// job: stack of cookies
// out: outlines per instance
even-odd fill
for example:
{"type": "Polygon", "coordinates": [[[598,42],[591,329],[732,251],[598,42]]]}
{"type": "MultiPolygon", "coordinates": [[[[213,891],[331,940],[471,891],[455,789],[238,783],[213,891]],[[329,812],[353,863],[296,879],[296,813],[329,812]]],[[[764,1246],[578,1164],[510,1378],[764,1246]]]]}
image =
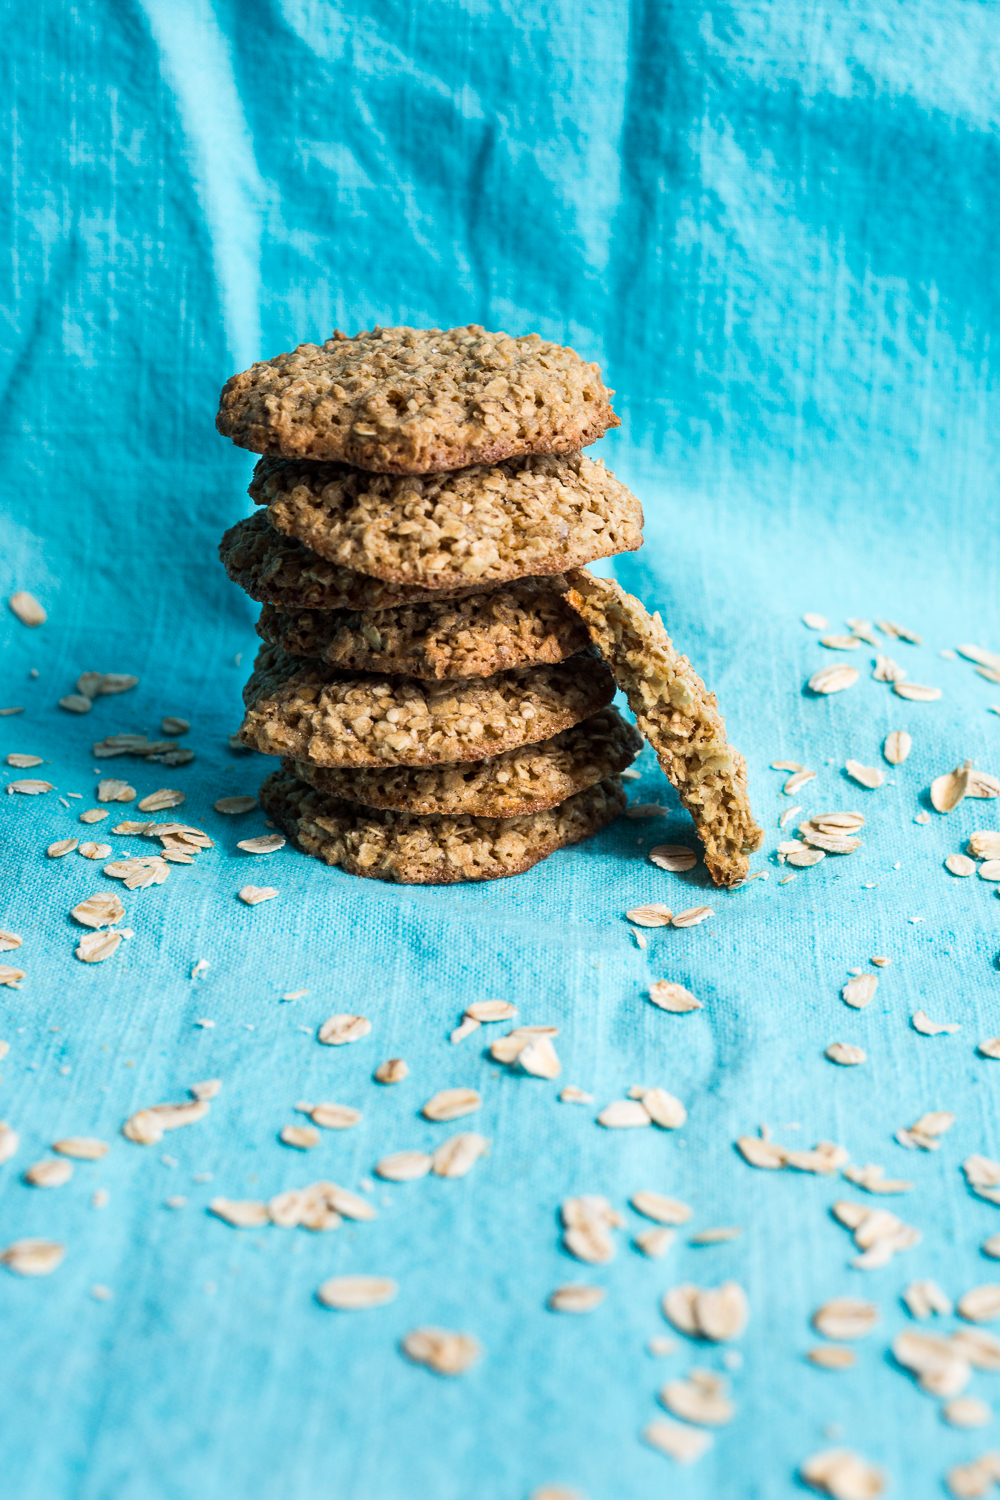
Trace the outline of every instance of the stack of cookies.
{"type": "Polygon", "coordinates": [[[616,681],[569,600],[568,570],[642,545],[642,512],[636,497],[581,449],[618,424],[597,367],[535,335],[515,339],[471,326],[448,330],[381,329],[302,346],[232,378],[223,390],[217,428],[239,446],[261,454],[249,491],[262,510],[225,533],[220,551],[228,575],[264,606],[257,628],[264,643],[246,690],[242,742],[282,761],[261,787],[260,801],[267,814],[305,851],[358,875],[410,883],[443,883],[512,875],[608,824],[626,805],[619,774],[636,756],[642,739],[611,707],[616,681]]]}

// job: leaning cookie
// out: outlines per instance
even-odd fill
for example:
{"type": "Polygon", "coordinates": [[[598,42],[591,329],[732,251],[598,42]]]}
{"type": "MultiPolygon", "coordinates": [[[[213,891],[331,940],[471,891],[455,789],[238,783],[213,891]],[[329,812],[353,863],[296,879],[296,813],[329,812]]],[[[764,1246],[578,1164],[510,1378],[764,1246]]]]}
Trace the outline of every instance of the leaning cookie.
{"type": "Polygon", "coordinates": [[[536,334],[515,338],[471,325],[450,329],[375,328],[350,338],[338,332],[321,346],[307,343],[231,377],[223,389],[216,427],[239,446],[258,453],[339,460],[383,473],[424,473],[530,453],[564,453],[591,443],[619,424],[597,365],[585,362],[574,350],[541,340],[536,334]]]}
{"type": "Polygon", "coordinates": [[[502,878],[521,873],[560,848],[586,838],[611,822],[624,808],[626,800],[620,781],[610,779],[580,792],[557,807],[520,817],[416,816],[406,812],[373,810],[321,793],[280,769],[266,779],[259,792],[260,806],[302,851],[357,876],[409,884],[441,884],[502,878]]]}
{"type": "Polygon", "coordinates": [[[546,739],[608,705],[616,691],[611,673],[591,649],[561,663],[520,668],[491,677],[432,681],[377,674],[346,674],[317,662],[289,657],[273,646],[263,646],[243,695],[247,710],[240,732],[242,742],[263,753],[305,760],[319,766],[362,767],[389,765],[415,766],[480,760],[516,747],[546,739]]]}
{"type": "Polygon", "coordinates": [[[487,583],[495,585],[526,576],[549,575],[642,546],[643,517],[640,502],[603,464],[576,452],[563,456],[543,455],[406,478],[370,473],[338,464],[265,457],[257,465],[247,493],[266,509],[271,525],[331,561],[393,583],[435,589],[487,583]]]}
{"type": "Polygon", "coordinates": [[[289,654],[313,658],[344,671],[376,671],[430,679],[491,676],[500,671],[529,664],[558,662],[585,648],[589,642],[586,628],[558,591],[545,580],[530,579],[513,584],[495,592],[458,601],[450,600],[368,612],[283,611],[266,604],[256,625],[258,636],[289,654]]]}
{"type": "Polygon", "coordinates": [[[323,792],[366,807],[405,811],[420,815],[439,814],[499,818],[516,817],[558,805],[581,791],[621,772],[634,760],[642,745],[641,736],[610,707],[541,743],[519,747],[484,761],[423,768],[342,769],[317,767],[303,761],[283,761],[286,771],[323,792]]]}
{"type": "Polygon", "coordinates": [[[685,657],[676,652],[660,621],[616,583],[598,579],[582,569],[568,576],[571,588],[566,598],[587,625],[592,640],[611,667],[618,685],[624,692],[641,732],[655,750],[661,766],[691,814],[705,849],[705,862],[716,884],[729,886],[739,884],[748,874],[748,855],[760,847],[764,835],[752,816],[747,793],[745,759],[727,742],[726,729],[714,695],[709,693],[685,657]]]}
{"type": "Polygon", "coordinates": [[[288,609],[336,610],[341,609],[378,610],[406,604],[465,597],[490,589],[493,584],[473,584],[449,590],[430,591],[426,588],[391,584],[322,558],[294,539],[276,532],[263,512],[259,512],[235,524],[223,536],[218,553],[229,577],[256,601],[288,609]]]}

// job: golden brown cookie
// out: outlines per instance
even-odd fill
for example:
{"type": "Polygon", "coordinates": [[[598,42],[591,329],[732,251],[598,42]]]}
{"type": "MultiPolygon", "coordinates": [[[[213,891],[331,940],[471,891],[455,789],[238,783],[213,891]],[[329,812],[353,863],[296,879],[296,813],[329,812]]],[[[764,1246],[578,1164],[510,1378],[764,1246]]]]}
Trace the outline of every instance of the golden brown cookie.
{"type": "Polygon", "coordinates": [[[270,524],[330,561],[394,583],[433,589],[488,583],[495,585],[522,577],[548,575],[641,546],[643,517],[639,501],[604,465],[576,452],[563,456],[542,455],[444,473],[402,477],[370,473],[340,464],[266,458],[258,462],[248,491],[253,499],[266,507],[270,524]]]}
{"type": "Polygon", "coordinates": [[[266,778],[258,794],[261,807],[302,851],[355,875],[407,884],[448,884],[463,881],[497,879],[523,872],[557,849],[582,840],[608,824],[623,810],[626,800],[620,781],[612,778],[580,792],[557,807],[519,817],[416,816],[406,812],[373,810],[325,795],[279,769],[266,778]]]}
{"type": "Polygon", "coordinates": [[[243,696],[247,711],[240,732],[241,741],[263,753],[284,756],[322,766],[357,767],[392,765],[416,766],[480,760],[522,745],[546,739],[608,705],[616,691],[610,671],[590,649],[561,663],[520,668],[491,677],[432,681],[378,674],[346,674],[316,662],[287,656],[274,646],[262,646],[243,696]]]}
{"type": "Polygon", "coordinates": [[[650,616],[641,603],[615,583],[593,577],[582,569],[570,575],[568,601],[580,615],[628,701],[641,732],[655,750],[661,766],[691,814],[705,849],[705,861],[716,885],[737,885],[748,875],[748,855],[760,847],[764,836],[750,810],[744,757],[727,743],[726,729],[715,698],[694,671],[688,659],[676,652],[657,615],[650,616]]]}
{"type": "Polygon", "coordinates": [[[313,658],[344,671],[375,671],[432,679],[489,676],[503,670],[534,663],[557,662],[587,647],[589,639],[585,626],[547,580],[522,580],[495,592],[457,601],[450,600],[377,611],[283,611],[266,604],[257,623],[257,635],[291,655],[313,658]]]}
{"type": "Polygon", "coordinates": [[[338,332],[322,345],[305,344],[231,377],[223,389],[216,427],[239,446],[260,453],[345,462],[379,472],[405,474],[457,468],[529,453],[565,453],[593,442],[618,423],[597,365],[585,362],[575,351],[531,335],[515,338],[471,325],[450,329],[375,328],[350,338],[338,332]]]}
{"type": "Polygon", "coordinates": [[[489,583],[439,590],[391,584],[323,559],[294,539],[276,532],[262,511],[233,525],[224,535],[218,552],[229,577],[254,600],[288,609],[336,609],[378,610],[406,604],[466,597],[495,587],[489,583]]]}
{"type": "Polygon", "coordinates": [[[368,807],[401,810],[417,814],[470,815],[476,817],[514,817],[555,806],[582,790],[621,772],[632,762],[642,746],[641,736],[610,707],[541,743],[519,747],[487,760],[422,768],[388,766],[380,769],[335,769],[287,760],[282,763],[288,772],[322,792],[368,807]]]}

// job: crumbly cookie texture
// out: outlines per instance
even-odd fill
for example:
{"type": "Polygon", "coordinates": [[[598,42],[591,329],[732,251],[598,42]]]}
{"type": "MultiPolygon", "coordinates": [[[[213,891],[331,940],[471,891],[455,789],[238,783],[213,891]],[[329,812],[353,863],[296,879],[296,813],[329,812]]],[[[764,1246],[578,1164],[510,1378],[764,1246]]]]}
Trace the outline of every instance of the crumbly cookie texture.
{"type": "Polygon", "coordinates": [[[705,850],[705,862],[716,885],[737,886],[748,875],[748,855],[759,848],[765,836],[752,817],[747,793],[745,760],[727,741],[725,725],[713,693],[709,693],[686,657],[676,652],[657,615],[650,616],[638,600],[624,592],[617,583],[594,578],[583,569],[569,575],[568,602],[577,610],[626,697],[642,734],[654,748],[662,768],[692,816],[705,850]]]}
{"type": "Polygon", "coordinates": [[[515,817],[555,806],[583,790],[623,771],[635,758],[642,746],[641,736],[611,707],[538,744],[519,747],[485,761],[424,768],[343,769],[315,767],[305,762],[283,761],[286,771],[320,791],[366,807],[401,810],[421,815],[439,814],[497,818],[515,817]]]}
{"type": "Polygon", "coordinates": [[[374,471],[399,474],[424,473],[531,453],[565,453],[593,442],[619,423],[597,365],[586,362],[573,350],[530,335],[515,338],[471,325],[450,329],[377,328],[348,337],[338,331],[322,345],[307,343],[231,377],[222,391],[216,428],[239,446],[258,453],[344,461],[374,471]]]}
{"type": "Polygon", "coordinates": [[[431,682],[377,674],[344,674],[320,663],[289,657],[273,646],[263,646],[243,695],[247,710],[240,732],[241,741],[265,754],[284,756],[322,766],[357,767],[392,765],[416,766],[480,760],[519,746],[544,740],[609,705],[615,690],[613,676],[591,649],[562,663],[520,668],[491,677],[431,682]]]}
{"type": "Polygon", "coordinates": [[[218,552],[228,576],[256,601],[290,609],[335,610],[339,609],[380,610],[406,604],[469,596],[495,586],[490,583],[467,585],[459,588],[428,590],[422,587],[391,584],[324,559],[294,539],[276,532],[262,511],[233,525],[224,535],[218,552]]]}
{"type": "Polygon", "coordinates": [[[519,817],[417,816],[406,812],[373,810],[324,794],[279,769],[266,779],[259,792],[260,806],[303,852],[363,877],[410,884],[449,884],[463,881],[495,879],[521,873],[557,849],[587,837],[614,820],[627,802],[619,779],[609,779],[580,792],[557,807],[519,817]]]}
{"type": "Polygon", "coordinates": [[[578,616],[547,581],[531,579],[512,584],[496,592],[457,601],[451,600],[378,611],[359,612],[283,611],[266,604],[257,623],[257,635],[291,655],[309,657],[346,671],[375,671],[431,679],[490,676],[500,671],[529,664],[558,662],[587,647],[590,637],[578,616]]]}
{"type": "Polygon", "coordinates": [[[471,583],[500,583],[530,575],[548,575],[641,546],[643,518],[640,502],[603,464],[576,452],[563,456],[541,455],[443,473],[402,477],[369,473],[340,464],[264,458],[257,464],[248,492],[257,503],[266,506],[270,524],[329,560],[390,582],[432,588],[457,587],[471,583]]]}
{"type": "Polygon", "coordinates": [[[425,604],[443,598],[465,598],[496,587],[491,583],[468,583],[462,588],[419,588],[408,583],[389,583],[320,557],[292,537],[285,537],[270,524],[264,510],[229,527],[219,544],[219,555],[230,578],[260,604],[276,604],[282,609],[394,609],[401,604],[425,604]]]}

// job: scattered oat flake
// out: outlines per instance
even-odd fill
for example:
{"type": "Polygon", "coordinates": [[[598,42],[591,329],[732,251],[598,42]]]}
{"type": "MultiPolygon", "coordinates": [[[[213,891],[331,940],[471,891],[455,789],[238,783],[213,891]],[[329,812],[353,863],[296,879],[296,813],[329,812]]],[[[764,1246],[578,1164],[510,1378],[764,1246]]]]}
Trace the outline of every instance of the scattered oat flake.
{"type": "Polygon", "coordinates": [[[0,931],[0,952],[14,951],[22,946],[22,938],[18,935],[5,931],[0,931]]]}
{"type": "Polygon", "coordinates": [[[566,1284],[554,1290],[547,1299],[547,1307],[553,1311],[567,1313],[585,1313],[595,1310],[606,1298],[606,1289],[597,1286],[581,1284],[566,1284]]]}
{"type": "Polygon", "coordinates": [[[259,804],[255,796],[246,795],[242,796],[225,797],[218,799],[214,804],[214,810],[221,814],[233,816],[240,815],[250,811],[259,804]]]}
{"type": "Polygon", "coordinates": [[[614,1101],[606,1106],[596,1117],[597,1123],[607,1128],[627,1128],[647,1126],[651,1124],[651,1118],[641,1101],[635,1100],[623,1099],[614,1101]]]}
{"type": "Polygon", "coordinates": [[[164,1132],[196,1123],[206,1117],[211,1110],[208,1100],[194,1100],[176,1104],[167,1104],[148,1107],[133,1114],[122,1127],[122,1134],[128,1139],[139,1144],[150,1145],[159,1143],[164,1132]]]}
{"type": "Polygon", "coordinates": [[[671,845],[660,845],[651,849],[649,855],[650,861],[659,867],[669,872],[676,873],[684,872],[694,867],[697,862],[697,855],[695,851],[685,846],[671,845]]]}
{"type": "Polygon", "coordinates": [[[878,975],[863,973],[849,980],[842,988],[841,997],[850,1006],[857,1009],[865,1008],[874,997],[878,984],[878,975]]]}
{"type": "Polygon", "coordinates": [[[647,1444],[680,1463],[688,1464],[697,1462],[711,1446],[714,1441],[710,1433],[667,1419],[658,1419],[649,1423],[643,1428],[642,1437],[647,1444]]]}
{"type": "Polygon", "coordinates": [[[145,812],[155,812],[179,806],[186,800],[186,794],[178,790],[166,788],[162,788],[140,800],[138,804],[138,810],[145,812]]]}
{"type": "Polygon", "coordinates": [[[683,910],[675,914],[672,919],[671,925],[676,928],[687,928],[701,923],[714,915],[713,907],[705,906],[697,906],[683,910]]]}
{"type": "Polygon", "coordinates": [[[593,1095],[573,1085],[567,1085],[560,1093],[558,1097],[560,1102],[591,1105],[595,1102],[593,1095]]]}
{"type": "Polygon", "coordinates": [[[277,897],[279,893],[277,888],[269,887],[260,887],[252,885],[248,885],[241,888],[238,894],[240,899],[247,905],[253,906],[277,897]]]}
{"type": "Polygon", "coordinates": [[[903,1301],[911,1315],[918,1320],[925,1320],[936,1314],[943,1316],[950,1316],[953,1310],[952,1303],[935,1281],[926,1279],[912,1282],[904,1290],[902,1294],[903,1301]]]}
{"type": "Polygon", "coordinates": [[[802,1464],[800,1472],[802,1480],[812,1488],[837,1500],[874,1500],[885,1491],[885,1477],[883,1472],[849,1449],[830,1449],[813,1455],[802,1464]]]}
{"type": "Polygon", "coordinates": [[[353,1107],[337,1103],[321,1103],[311,1107],[308,1112],[314,1124],[329,1129],[339,1130],[351,1128],[357,1125],[362,1118],[362,1112],[353,1107]]]}
{"type": "Polygon", "coordinates": [[[400,1347],[405,1356],[413,1362],[424,1365],[441,1375],[455,1376],[462,1373],[482,1356],[482,1347],[473,1336],[432,1327],[414,1329],[402,1339],[400,1347]]]}
{"type": "Polygon", "coordinates": [[[232,1226],[238,1228],[259,1228],[271,1222],[267,1204],[259,1200],[235,1200],[223,1197],[216,1197],[211,1199],[208,1205],[208,1212],[232,1226]]]}
{"type": "Polygon", "coordinates": [[[979,868],[978,873],[980,878],[989,881],[1000,881],[1000,860],[994,859],[985,862],[979,868]]]}
{"type": "Polygon", "coordinates": [[[303,989],[284,994],[280,997],[282,1001],[293,1001],[308,996],[310,992],[308,989],[303,989]]]}
{"type": "Polygon", "coordinates": [[[339,1046],[358,1041],[370,1033],[372,1028],[371,1022],[365,1017],[343,1013],[339,1013],[328,1018],[318,1030],[318,1040],[325,1045],[339,1046]]]}
{"type": "Polygon", "coordinates": [[[666,1228],[657,1228],[639,1231],[634,1238],[633,1243],[638,1250],[649,1258],[661,1258],[670,1248],[676,1237],[674,1229],[666,1228]]]}
{"type": "Polygon", "coordinates": [[[74,952],[76,957],[85,963],[96,963],[105,960],[116,952],[122,941],[122,933],[115,931],[89,933],[82,937],[74,952]]]}
{"type": "Polygon", "coordinates": [[[688,1242],[690,1246],[700,1247],[729,1242],[741,1236],[744,1232],[742,1226],[720,1226],[706,1229],[697,1233],[689,1238],[688,1242]]]}
{"type": "Polygon", "coordinates": [[[71,1161],[57,1158],[43,1160],[27,1168],[23,1175],[23,1179],[27,1184],[41,1188],[55,1188],[66,1184],[71,1178],[74,1170],[71,1161]]]}
{"type": "Polygon", "coordinates": [[[355,1274],[331,1278],[321,1284],[316,1293],[318,1299],[323,1305],[332,1309],[347,1311],[364,1310],[382,1306],[394,1300],[398,1293],[398,1284],[390,1278],[371,1275],[355,1274]]]}
{"type": "Polygon", "coordinates": [[[95,929],[112,926],[122,920],[125,915],[124,906],[116,893],[99,893],[78,904],[71,912],[71,916],[80,924],[95,929]]]}
{"type": "Polygon", "coordinates": [[[135,800],[137,794],[134,788],[125,781],[118,779],[105,779],[98,782],[97,793],[97,800],[101,802],[108,802],[127,803],[135,800]]]}
{"type": "Polygon", "coordinates": [[[635,1211],[659,1224],[677,1226],[684,1224],[691,1218],[693,1211],[689,1205],[679,1200],[651,1191],[644,1190],[636,1193],[630,1198],[630,1203],[635,1211]]]}
{"type": "Polygon", "coordinates": [[[43,794],[55,789],[53,784],[43,780],[30,778],[16,780],[7,784],[6,790],[8,794],[18,793],[33,796],[43,794]]]}
{"type": "Polygon", "coordinates": [[[662,1387],[659,1393],[659,1400],[671,1413],[691,1423],[712,1426],[724,1425],[733,1419],[736,1409],[728,1397],[728,1380],[712,1371],[695,1367],[689,1370],[686,1378],[670,1381],[662,1387]]]}
{"type": "Polygon", "coordinates": [[[893,690],[896,695],[909,701],[920,702],[929,702],[939,700],[942,695],[941,689],[925,685],[896,680],[893,684],[893,690]]]}
{"type": "Polygon", "coordinates": [[[876,789],[882,786],[885,780],[885,773],[876,767],[868,767],[853,759],[847,759],[845,768],[849,776],[858,783],[870,789],[876,789]]]}
{"type": "Polygon", "coordinates": [[[450,1138],[437,1147],[432,1156],[432,1171],[436,1176],[453,1179],[465,1176],[488,1149],[489,1143],[486,1138],[474,1132],[464,1132],[450,1138]]]}
{"type": "Polygon", "coordinates": [[[627,919],[640,927],[651,928],[666,926],[670,924],[673,914],[670,908],[661,904],[652,904],[645,906],[634,908],[626,912],[627,919]]]}
{"type": "Polygon", "coordinates": [[[425,1176],[430,1172],[433,1164],[431,1155],[417,1151],[402,1151],[385,1156],[376,1164],[374,1171],[377,1176],[387,1181],[402,1182],[412,1181],[425,1176]]]}
{"type": "Polygon", "coordinates": [[[12,966],[4,965],[0,965],[0,986],[4,986],[14,988],[26,977],[26,972],[12,966]]]}
{"type": "Polygon", "coordinates": [[[825,1055],[831,1061],[842,1066],[849,1066],[860,1065],[867,1061],[867,1054],[861,1047],[851,1044],[836,1042],[826,1048],[825,1055]]]}
{"type": "Polygon", "coordinates": [[[822,637],[819,643],[826,648],[840,650],[851,650],[858,649],[861,643],[860,638],[854,635],[830,634],[822,637]]]}
{"type": "Polygon", "coordinates": [[[771,768],[777,770],[785,770],[791,772],[801,772],[805,768],[799,763],[788,760],[776,760],[771,763],[771,768]]]}
{"type": "Polygon", "coordinates": [[[488,1024],[514,1018],[517,1014],[517,1008],[510,1001],[496,1000],[475,1001],[466,1008],[464,1015],[483,1023],[488,1024]]]}
{"type": "Polygon", "coordinates": [[[806,1352],[806,1358],[815,1365],[821,1368],[831,1370],[841,1370],[853,1367],[856,1363],[856,1355],[852,1350],[843,1347],[825,1345],[812,1348],[806,1352]]]}
{"type": "Polygon", "coordinates": [[[961,1023],[939,1023],[931,1021],[923,1010],[919,1010],[911,1015],[911,1024],[915,1030],[924,1035],[933,1036],[940,1034],[951,1034],[961,1029],[961,1023]]]}
{"type": "MultiPolygon", "coordinates": [[[[942,1408],[942,1418],[951,1425],[962,1428],[973,1428],[987,1425],[991,1422],[993,1414],[992,1409],[986,1402],[976,1397],[962,1396],[946,1402],[942,1408]]],[[[1000,1463],[997,1470],[1000,1472],[1000,1463]]]]}
{"type": "Polygon", "coordinates": [[[1000,1060],[1000,1037],[980,1041],[977,1045],[977,1050],[982,1056],[996,1060],[1000,1060]]]}
{"type": "Polygon", "coordinates": [[[6,756],[6,763],[14,768],[21,769],[27,769],[32,768],[43,763],[43,759],[37,756],[26,754],[11,753],[6,756]]]}
{"type": "Polygon", "coordinates": [[[682,985],[664,980],[656,982],[649,987],[648,996],[655,1005],[669,1012],[679,1014],[686,1013],[703,1008],[703,1003],[682,985]]]}
{"type": "Polygon", "coordinates": [[[319,1145],[321,1139],[319,1131],[313,1126],[295,1125],[287,1125],[280,1130],[279,1139],[284,1144],[303,1151],[312,1149],[319,1145]]]}
{"type": "Polygon", "coordinates": [[[797,816],[802,812],[802,807],[797,805],[784,810],[778,820],[778,826],[783,829],[797,816]]]}
{"type": "Polygon", "coordinates": [[[26,1238],[13,1242],[0,1253],[0,1262],[9,1270],[21,1276],[42,1276],[51,1274],[59,1267],[65,1257],[65,1246],[58,1242],[35,1238],[26,1238]]]}
{"type": "Polygon", "coordinates": [[[823,630],[828,628],[829,622],[827,618],[821,614],[812,612],[808,612],[802,616],[802,622],[809,628],[813,630],[823,630]]]}
{"type": "Polygon", "coordinates": [[[843,1177],[868,1192],[875,1194],[896,1194],[911,1191],[914,1186],[913,1182],[901,1179],[891,1179],[886,1177],[885,1170],[882,1166],[869,1163],[864,1166],[846,1165],[843,1169],[843,1177]]]}
{"type": "Polygon", "coordinates": [[[966,1321],[977,1323],[994,1321],[1000,1317],[1000,1284],[988,1283],[971,1289],[958,1299],[957,1312],[966,1321]]]}
{"type": "Polygon", "coordinates": [[[107,859],[112,852],[111,845],[95,842],[84,842],[79,844],[79,852],[83,857],[94,860],[107,859]]]}
{"type": "Polygon", "coordinates": [[[10,609],[23,624],[30,627],[36,627],[47,622],[47,612],[39,602],[30,592],[21,590],[11,595],[8,601],[10,609]]]}
{"type": "Polygon", "coordinates": [[[482,1107],[482,1100],[480,1095],[475,1089],[459,1087],[439,1091],[426,1102],[421,1111],[425,1119],[435,1122],[447,1122],[477,1111],[482,1107]]]}
{"type": "Polygon", "coordinates": [[[199,1082],[190,1086],[189,1092],[195,1100],[211,1100],[218,1096],[222,1087],[221,1079],[216,1078],[199,1082]]]}
{"type": "Polygon", "coordinates": [[[81,1160],[101,1160],[109,1149],[109,1144],[97,1138],[81,1137],[67,1137],[52,1143],[52,1149],[63,1156],[81,1160]]]}
{"type": "Polygon", "coordinates": [[[278,834],[272,834],[241,841],[237,844],[238,848],[255,855],[265,855],[275,852],[283,847],[286,843],[285,836],[278,834]]]}
{"type": "Polygon", "coordinates": [[[857,669],[844,665],[832,665],[817,672],[810,677],[807,684],[811,692],[820,695],[828,695],[848,689],[858,681],[859,675],[857,669]]]}
{"type": "Polygon", "coordinates": [[[816,778],[817,773],[809,770],[799,769],[787,779],[782,788],[783,794],[792,795],[803,786],[816,778]]]}
{"type": "Polygon", "coordinates": [[[46,850],[47,856],[51,858],[58,858],[76,849],[79,841],[74,838],[67,838],[55,842],[49,845],[46,850]]]}
{"type": "Polygon", "coordinates": [[[374,1078],[378,1083],[388,1085],[403,1081],[409,1074],[408,1064],[402,1058],[394,1058],[381,1063],[374,1071],[374,1078]]]}
{"type": "Polygon", "coordinates": [[[1000,1259],[1000,1234],[994,1234],[983,1241],[980,1247],[981,1252],[988,1257],[994,1259],[1000,1259]]]}

